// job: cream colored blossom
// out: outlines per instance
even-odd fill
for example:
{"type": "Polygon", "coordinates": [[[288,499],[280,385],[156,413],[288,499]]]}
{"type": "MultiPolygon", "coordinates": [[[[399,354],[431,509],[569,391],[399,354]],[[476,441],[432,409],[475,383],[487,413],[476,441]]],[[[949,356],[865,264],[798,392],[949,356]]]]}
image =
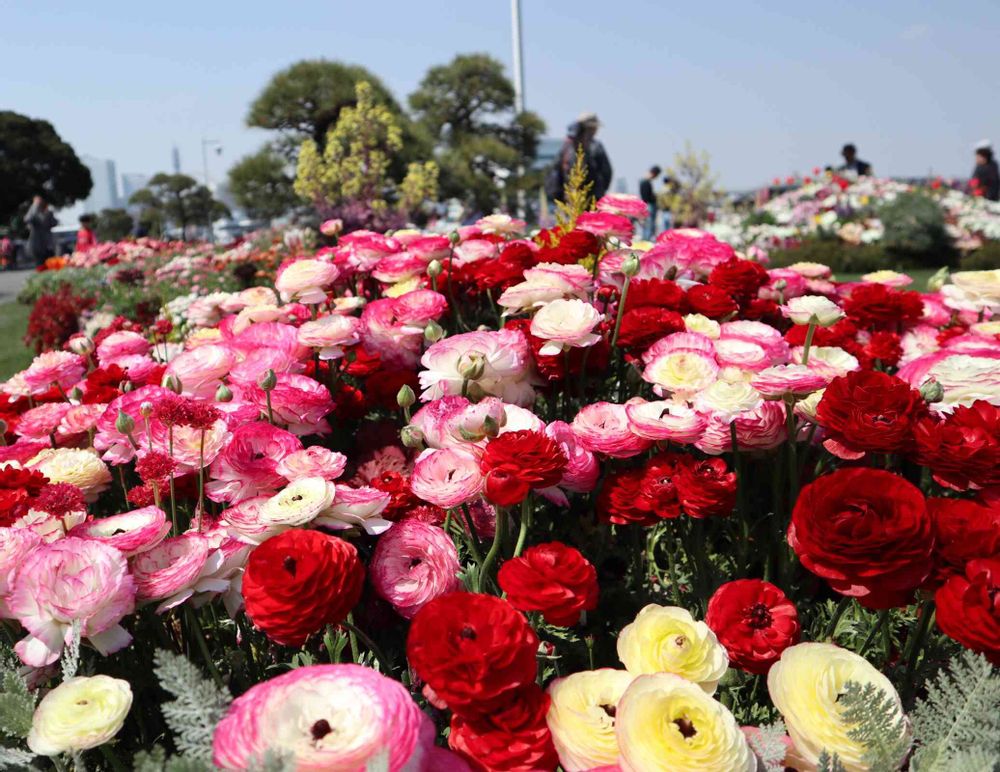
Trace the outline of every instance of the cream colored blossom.
{"type": "Polygon", "coordinates": [[[30,749],[39,755],[56,756],[62,753],[73,753],[100,746],[115,736],[121,729],[132,703],[132,691],[127,681],[103,675],[90,677],[76,677],[66,680],[46,695],[36,708],[27,740],[30,749]]]}

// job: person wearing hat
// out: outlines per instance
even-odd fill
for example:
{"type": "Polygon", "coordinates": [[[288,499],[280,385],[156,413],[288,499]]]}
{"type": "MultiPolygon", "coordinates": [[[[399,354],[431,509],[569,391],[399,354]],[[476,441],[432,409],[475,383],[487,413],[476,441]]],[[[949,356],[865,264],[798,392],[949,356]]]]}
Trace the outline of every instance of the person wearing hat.
{"type": "Polygon", "coordinates": [[[578,146],[583,152],[588,180],[592,183],[591,194],[596,199],[601,198],[609,189],[612,178],[612,167],[604,146],[595,136],[601,123],[594,112],[584,112],[567,128],[567,136],[561,149],[550,180],[546,181],[546,192],[552,199],[561,201],[565,184],[569,177],[574,165],[578,146]]]}
{"type": "Polygon", "coordinates": [[[971,181],[971,187],[985,198],[992,201],[1000,200],[1000,170],[994,156],[991,144],[988,140],[983,140],[975,145],[975,166],[971,181]]]}

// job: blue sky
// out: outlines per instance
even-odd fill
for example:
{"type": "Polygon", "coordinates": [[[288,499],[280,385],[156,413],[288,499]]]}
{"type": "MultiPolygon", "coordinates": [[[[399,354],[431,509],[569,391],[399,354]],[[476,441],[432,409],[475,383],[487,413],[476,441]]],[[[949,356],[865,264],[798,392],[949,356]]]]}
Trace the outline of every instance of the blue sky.
{"type": "MultiPolygon", "coordinates": [[[[969,174],[973,143],[987,136],[1000,144],[997,44],[1000,3],[974,0],[929,3],[910,0],[817,3],[733,0],[701,2],[523,0],[527,107],[540,113],[557,136],[580,110],[598,111],[616,177],[626,177],[631,188],[651,162],[666,165],[687,139],[708,152],[723,185],[733,189],[748,188],[789,173],[836,161],[840,144],[853,140],[877,172],[895,175],[969,174]]],[[[152,172],[169,168],[171,146],[179,145],[184,170],[201,176],[201,137],[222,140],[225,153],[211,160],[211,177],[219,180],[229,164],[265,141],[268,133],[243,126],[247,106],[273,72],[301,58],[324,57],[362,64],[377,73],[404,102],[429,65],[446,62],[457,52],[485,51],[510,64],[510,9],[507,0],[391,2],[288,1],[54,2],[7,0],[0,11],[0,106],[50,120],[79,153],[115,159],[119,172],[152,172]]]]}

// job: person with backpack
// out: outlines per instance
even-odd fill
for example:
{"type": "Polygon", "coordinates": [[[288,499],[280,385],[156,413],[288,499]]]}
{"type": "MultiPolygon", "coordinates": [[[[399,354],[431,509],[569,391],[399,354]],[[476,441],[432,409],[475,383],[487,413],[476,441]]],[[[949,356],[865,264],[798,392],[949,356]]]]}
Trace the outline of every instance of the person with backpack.
{"type": "Polygon", "coordinates": [[[601,198],[609,189],[612,178],[612,167],[604,146],[596,137],[600,123],[596,113],[586,112],[579,116],[578,120],[568,127],[567,136],[553,165],[546,180],[546,194],[552,201],[563,201],[564,189],[574,165],[578,147],[582,149],[588,180],[592,183],[591,194],[595,199],[601,198]]]}
{"type": "Polygon", "coordinates": [[[656,192],[653,185],[662,170],[659,166],[653,165],[647,174],[639,183],[639,193],[640,197],[647,207],[649,213],[643,229],[643,239],[650,242],[656,234],[657,224],[658,205],[656,192]]]}

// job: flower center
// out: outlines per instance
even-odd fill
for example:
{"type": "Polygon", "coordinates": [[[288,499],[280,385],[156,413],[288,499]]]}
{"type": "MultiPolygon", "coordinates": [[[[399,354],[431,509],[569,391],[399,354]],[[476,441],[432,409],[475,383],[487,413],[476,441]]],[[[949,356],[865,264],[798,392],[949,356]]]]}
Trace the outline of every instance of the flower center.
{"type": "Polygon", "coordinates": [[[476,631],[469,625],[465,625],[460,632],[460,638],[468,640],[475,640],[477,637],[476,631]]]}
{"type": "Polygon", "coordinates": [[[420,558],[415,557],[410,559],[409,568],[412,569],[420,565],[422,561],[420,558]]]}
{"type": "Polygon", "coordinates": [[[681,717],[672,721],[678,728],[681,734],[685,739],[689,739],[697,734],[697,731],[691,721],[686,717],[681,717]]]}
{"type": "Polygon", "coordinates": [[[743,615],[743,621],[751,627],[757,629],[765,628],[770,626],[772,622],[772,617],[769,609],[764,603],[758,602],[746,608],[743,615]]]}
{"type": "Polygon", "coordinates": [[[686,636],[682,635],[678,635],[674,640],[674,645],[678,648],[684,648],[688,642],[686,636]]]}
{"type": "Polygon", "coordinates": [[[602,704],[598,706],[610,717],[613,718],[616,716],[616,706],[614,705],[602,704]]]}
{"type": "Polygon", "coordinates": [[[316,743],[322,739],[334,730],[326,719],[319,719],[314,723],[310,729],[311,736],[316,743]]]}
{"type": "Polygon", "coordinates": [[[296,573],[296,561],[291,555],[286,555],[283,560],[283,566],[286,571],[294,577],[296,573]]]}

